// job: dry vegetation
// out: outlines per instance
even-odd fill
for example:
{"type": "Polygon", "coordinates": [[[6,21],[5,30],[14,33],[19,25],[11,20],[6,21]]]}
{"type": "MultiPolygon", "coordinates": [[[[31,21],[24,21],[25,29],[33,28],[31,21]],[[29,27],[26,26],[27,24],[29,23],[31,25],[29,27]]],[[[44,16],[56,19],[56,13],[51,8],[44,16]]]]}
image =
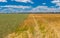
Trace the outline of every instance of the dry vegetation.
{"type": "Polygon", "coordinates": [[[6,38],[60,38],[60,14],[29,14],[29,17],[21,24],[20,25],[17,29],[16,32],[10,34],[5,37],[6,38]]]}

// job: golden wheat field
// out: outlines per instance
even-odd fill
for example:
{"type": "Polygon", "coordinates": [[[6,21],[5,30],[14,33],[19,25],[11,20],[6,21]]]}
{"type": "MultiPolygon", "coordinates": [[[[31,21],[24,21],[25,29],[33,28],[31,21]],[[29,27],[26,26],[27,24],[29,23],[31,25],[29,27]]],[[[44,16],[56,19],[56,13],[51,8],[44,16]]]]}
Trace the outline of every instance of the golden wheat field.
{"type": "Polygon", "coordinates": [[[60,14],[29,14],[27,18],[20,24],[19,25],[16,31],[16,32],[11,33],[5,36],[4,38],[60,38],[60,14]]]}

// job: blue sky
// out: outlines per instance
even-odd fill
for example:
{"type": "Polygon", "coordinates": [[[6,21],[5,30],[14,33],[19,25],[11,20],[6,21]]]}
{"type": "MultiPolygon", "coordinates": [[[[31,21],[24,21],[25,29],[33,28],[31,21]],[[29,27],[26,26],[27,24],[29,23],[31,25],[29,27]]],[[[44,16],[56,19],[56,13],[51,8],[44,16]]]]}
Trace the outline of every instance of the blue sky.
{"type": "Polygon", "coordinates": [[[49,6],[54,6],[56,5],[50,2],[53,0],[30,0],[35,3],[32,4],[28,2],[29,3],[27,3],[14,1],[9,0],[5,0],[8,2],[0,2],[0,5],[23,5],[27,6],[25,5],[30,6],[30,5],[34,7],[36,6],[43,5],[43,3],[47,3],[44,5],[51,7],[49,6]]]}
{"type": "Polygon", "coordinates": [[[0,0],[0,11],[2,12],[11,12],[12,9],[12,13],[13,12],[60,12],[60,0],[0,0]],[[7,10],[8,10],[9,11],[7,11],[7,10]],[[15,10],[16,10],[17,11],[15,11],[15,10]]]}

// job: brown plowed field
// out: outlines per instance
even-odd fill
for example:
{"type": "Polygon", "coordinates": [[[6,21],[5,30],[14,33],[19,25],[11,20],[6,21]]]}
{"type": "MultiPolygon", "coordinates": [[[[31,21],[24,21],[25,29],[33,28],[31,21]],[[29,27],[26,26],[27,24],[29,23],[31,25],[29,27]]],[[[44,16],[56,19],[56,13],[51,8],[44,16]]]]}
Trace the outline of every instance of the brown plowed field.
{"type": "Polygon", "coordinates": [[[15,33],[10,34],[4,38],[60,38],[60,14],[29,14],[29,15],[25,21],[21,24],[20,25],[17,29],[17,32],[15,33]]]}

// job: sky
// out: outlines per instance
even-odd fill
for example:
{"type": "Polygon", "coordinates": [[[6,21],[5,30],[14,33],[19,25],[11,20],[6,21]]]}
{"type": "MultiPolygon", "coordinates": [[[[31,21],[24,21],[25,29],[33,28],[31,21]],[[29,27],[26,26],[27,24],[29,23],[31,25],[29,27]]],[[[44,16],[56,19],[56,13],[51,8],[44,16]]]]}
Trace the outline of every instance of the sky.
{"type": "Polygon", "coordinates": [[[0,12],[6,12],[4,13],[9,12],[60,12],[60,0],[0,0],[0,12]]]}

